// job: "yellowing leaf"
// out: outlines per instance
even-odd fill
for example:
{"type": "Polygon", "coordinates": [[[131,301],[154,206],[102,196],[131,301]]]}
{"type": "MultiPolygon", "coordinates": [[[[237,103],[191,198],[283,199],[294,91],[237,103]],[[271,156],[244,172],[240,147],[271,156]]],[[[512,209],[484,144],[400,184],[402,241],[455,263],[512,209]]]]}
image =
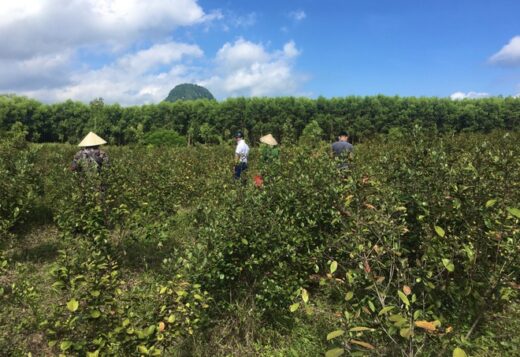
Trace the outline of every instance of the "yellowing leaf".
{"type": "Polygon", "coordinates": [[[367,349],[371,350],[375,349],[375,347],[369,343],[362,341],[353,339],[349,341],[351,342],[349,343],[355,344],[359,346],[361,346],[367,349]]]}
{"type": "Polygon", "coordinates": [[[290,312],[296,312],[294,311],[298,310],[300,303],[294,303],[296,304],[292,304],[290,307],[290,312]]]}
{"type": "Polygon", "coordinates": [[[427,321],[421,320],[417,321],[414,322],[415,326],[426,330],[429,331],[434,331],[436,330],[436,326],[432,323],[427,321]]]}
{"type": "Polygon", "coordinates": [[[464,350],[458,347],[454,349],[453,352],[452,356],[455,357],[467,357],[467,355],[464,350]]]}
{"type": "Polygon", "coordinates": [[[400,333],[401,337],[406,338],[410,338],[412,334],[410,328],[402,328],[401,330],[400,328],[400,333]]]}
{"type": "Polygon", "coordinates": [[[79,305],[78,301],[75,299],[71,299],[67,304],[67,309],[72,312],[76,311],[78,309],[79,305]]]}
{"type": "Polygon", "coordinates": [[[441,237],[444,237],[445,235],[445,233],[444,229],[438,226],[436,226],[434,227],[437,234],[438,235],[441,237]]]}
{"type": "Polygon", "coordinates": [[[409,300],[405,294],[403,292],[399,291],[398,290],[398,294],[400,298],[406,306],[409,306],[410,304],[409,300]]]}
{"type": "Polygon", "coordinates": [[[382,309],[381,310],[378,314],[378,316],[380,316],[387,313],[393,309],[395,307],[393,306],[387,306],[382,309]]]}
{"type": "Polygon", "coordinates": [[[345,297],[345,301],[348,301],[352,299],[354,295],[353,292],[350,291],[346,293],[345,297]]]}
{"type": "Polygon", "coordinates": [[[330,340],[340,336],[344,334],[344,331],[342,330],[336,330],[327,334],[327,340],[330,340]]]}
{"type": "Polygon", "coordinates": [[[345,351],[341,348],[335,348],[330,350],[329,350],[325,353],[325,357],[336,357],[341,356],[344,352],[345,351]]]}
{"type": "Polygon", "coordinates": [[[354,327],[348,330],[351,332],[369,331],[370,331],[374,330],[372,329],[367,327],[363,327],[362,326],[358,327],[354,327]]]}
{"type": "Polygon", "coordinates": [[[332,274],[337,270],[338,264],[336,261],[333,261],[330,266],[330,273],[332,274]]]}
{"type": "Polygon", "coordinates": [[[309,297],[308,293],[306,289],[302,289],[302,300],[306,303],[308,302],[309,298],[309,297]]]}
{"type": "Polygon", "coordinates": [[[165,323],[161,321],[161,323],[160,321],[158,325],[158,329],[160,332],[164,331],[165,327],[165,323]]]}
{"type": "Polygon", "coordinates": [[[403,291],[407,296],[411,294],[412,291],[410,287],[406,285],[403,286],[403,291]]]}

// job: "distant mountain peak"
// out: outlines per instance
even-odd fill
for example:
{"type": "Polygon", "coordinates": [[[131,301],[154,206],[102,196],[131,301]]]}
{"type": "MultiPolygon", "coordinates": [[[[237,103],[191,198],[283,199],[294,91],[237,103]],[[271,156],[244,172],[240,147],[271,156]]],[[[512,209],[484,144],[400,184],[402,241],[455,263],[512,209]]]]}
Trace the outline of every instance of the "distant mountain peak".
{"type": "Polygon", "coordinates": [[[176,86],[171,90],[169,94],[163,101],[170,102],[174,102],[180,100],[191,100],[204,99],[215,100],[214,96],[213,96],[209,90],[204,87],[194,84],[187,83],[183,83],[176,86]]]}

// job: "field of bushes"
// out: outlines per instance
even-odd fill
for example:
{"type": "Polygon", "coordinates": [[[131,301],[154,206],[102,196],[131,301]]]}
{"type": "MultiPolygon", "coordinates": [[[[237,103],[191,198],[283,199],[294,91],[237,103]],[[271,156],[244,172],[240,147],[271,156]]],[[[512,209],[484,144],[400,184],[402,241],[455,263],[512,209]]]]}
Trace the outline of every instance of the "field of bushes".
{"type": "Polygon", "coordinates": [[[15,129],[4,136],[0,150],[0,355],[17,356],[320,356],[510,356],[519,355],[520,287],[520,134],[516,132],[432,135],[416,128],[399,139],[384,136],[358,144],[349,171],[339,172],[326,142],[282,146],[280,159],[264,170],[264,186],[256,187],[252,179],[258,164],[256,147],[252,150],[246,183],[232,180],[233,145],[228,144],[167,148],[148,146],[106,146],[111,162],[100,174],[76,174],[67,169],[77,147],[66,144],[30,144],[15,129]]]}

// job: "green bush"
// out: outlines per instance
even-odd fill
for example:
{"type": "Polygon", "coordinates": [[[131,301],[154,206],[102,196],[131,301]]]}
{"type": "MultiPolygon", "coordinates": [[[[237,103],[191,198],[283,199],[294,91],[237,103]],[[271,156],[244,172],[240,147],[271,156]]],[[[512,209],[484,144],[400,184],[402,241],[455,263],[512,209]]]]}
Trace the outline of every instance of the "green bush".
{"type": "Polygon", "coordinates": [[[170,146],[168,147],[177,146],[186,146],[186,139],[175,131],[163,129],[159,129],[148,133],[144,137],[144,143],[148,145],[159,146],[170,146]]]}
{"type": "Polygon", "coordinates": [[[213,195],[207,195],[199,207],[200,215],[197,219],[201,224],[197,241],[202,245],[202,251],[205,257],[204,264],[200,266],[203,285],[223,305],[246,299],[253,300],[261,313],[276,318],[284,317],[288,301],[321,259],[327,238],[338,231],[339,215],[337,208],[340,196],[336,190],[339,179],[333,163],[324,152],[312,154],[305,150],[296,150],[284,155],[280,162],[273,163],[265,174],[264,186],[260,189],[252,185],[240,186],[228,184],[213,195]]]}
{"type": "Polygon", "coordinates": [[[11,131],[3,134],[4,137],[0,143],[0,241],[5,237],[9,235],[9,229],[13,227],[16,223],[26,219],[30,211],[33,207],[41,189],[41,183],[35,172],[35,162],[37,153],[37,149],[31,146],[24,140],[27,133],[21,125],[14,124],[11,131]]]}

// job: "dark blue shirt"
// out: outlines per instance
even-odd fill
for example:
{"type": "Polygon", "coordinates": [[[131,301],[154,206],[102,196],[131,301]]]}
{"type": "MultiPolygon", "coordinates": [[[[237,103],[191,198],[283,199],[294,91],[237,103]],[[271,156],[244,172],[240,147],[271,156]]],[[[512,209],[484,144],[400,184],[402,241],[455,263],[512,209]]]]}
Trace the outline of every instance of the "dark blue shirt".
{"type": "Polygon", "coordinates": [[[353,145],[345,141],[337,141],[332,144],[332,148],[334,156],[334,157],[338,157],[351,153],[354,149],[353,145]]]}

